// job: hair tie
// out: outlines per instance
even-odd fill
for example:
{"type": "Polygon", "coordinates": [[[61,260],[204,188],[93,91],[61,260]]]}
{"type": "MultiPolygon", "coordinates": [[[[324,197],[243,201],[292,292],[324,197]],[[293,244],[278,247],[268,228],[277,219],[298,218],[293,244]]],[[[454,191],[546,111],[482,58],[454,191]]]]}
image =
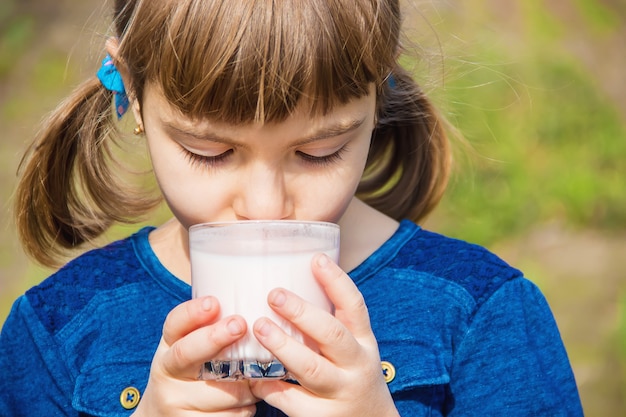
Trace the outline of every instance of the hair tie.
{"type": "Polygon", "coordinates": [[[103,86],[114,94],[116,112],[118,120],[127,112],[129,105],[129,101],[121,75],[115,66],[111,57],[108,55],[103,59],[101,67],[98,71],[97,75],[103,86]]]}
{"type": "Polygon", "coordinates": [[[390,89],[395,89],[396,85],[396,81],[392,73],[390,73],[387,78],[387,82],[390,89]]]}

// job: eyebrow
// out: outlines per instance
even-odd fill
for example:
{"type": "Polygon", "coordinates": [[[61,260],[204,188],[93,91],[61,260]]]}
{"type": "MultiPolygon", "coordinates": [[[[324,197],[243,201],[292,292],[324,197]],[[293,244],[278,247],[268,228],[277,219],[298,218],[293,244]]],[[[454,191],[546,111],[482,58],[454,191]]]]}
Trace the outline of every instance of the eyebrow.
{"type": "Polygon", "coordinates": [[[293,144],[298,146],[319,140],[342,135],[348,133],[357,129],[365,123],[365,117],[360,119],[353,119],[346,122],[341,122],[324,127],[317,131],[312,135],[299,140],[293,144]]]}
{"type": "MultiPolygon", "coordinates": [[[[345,134],[355,130],[362,126],[365,121],[365,117],[362,118],[339,122],[324,127],[315,132],[311,135],[300,139],[293,143],[293,146],[301,146],[312,142],[345,134]]],[[[165,129],[200,140],[204,140],[216,142],[235,146],[246,147],[246,144],[231,138],[218,135],[209,131],[201,132],[182,129],[170,122],[163,122],[165,129]]]]}

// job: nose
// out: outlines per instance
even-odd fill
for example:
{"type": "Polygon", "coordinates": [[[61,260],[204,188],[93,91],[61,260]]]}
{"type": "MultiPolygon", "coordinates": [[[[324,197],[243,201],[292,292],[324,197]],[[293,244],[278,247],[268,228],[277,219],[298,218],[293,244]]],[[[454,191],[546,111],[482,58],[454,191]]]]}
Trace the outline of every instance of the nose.
{"type": "Polygon", "coordinates": [[[261,164],[249,168],[245,175],[241,175],[239,179],[238,192],[234,202],[234,209],[238,218],[245,220],[278,220],[290,218],[293,213],[293,202],[292,197],[288,191],[286,186],[285,175],[282,169],[261,164]]]}

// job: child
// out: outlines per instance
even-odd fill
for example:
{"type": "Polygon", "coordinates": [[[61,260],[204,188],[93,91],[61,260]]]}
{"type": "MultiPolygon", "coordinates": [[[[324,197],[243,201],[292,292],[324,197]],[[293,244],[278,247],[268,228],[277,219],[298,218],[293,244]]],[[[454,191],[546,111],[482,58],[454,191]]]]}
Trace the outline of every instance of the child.
{"type": "Polygon", "coordinates": [[[83,84],[52,114],[26,159],[17,192],[17,222],[25,248],[36,260],[51,266],[68,250],[98,237],[114,222],[131,221],[156,203],[119,182],[111,146],[116,137],[115,118],[129,109],[148,148],[159,189],[175,217],[159,227],[142,229],[130,237],[78,257],[17,300],[0,336],[0,416],[254,416],[583,415],[575,381],[552,314],[538,289],[517,271],[480,247],[427,232],[415,224],[438,203],[446,184],[450,159],[444,121],[406,71],[398,65],[401,16],[397,0],[228,1],[224,0],[115,0],[115,36],[106,42],[107,56],[98,75],[83,84]],[[240,316],[220,317],[218,298],[191,299],[187,228],[203,221],[300,219],[336,222],[341,226],[341,261],[338,266],[321,254],[312,259],[312,271],[336,307],[332,316],[280,288],[270,292],[268,304],[318,345],[319,353],[290,338],[267,318],[252,324],[255,337],[287,367],[298,383],[272,380],[199,381],[200,366],[246,333],[247,325],[240,316]]]}

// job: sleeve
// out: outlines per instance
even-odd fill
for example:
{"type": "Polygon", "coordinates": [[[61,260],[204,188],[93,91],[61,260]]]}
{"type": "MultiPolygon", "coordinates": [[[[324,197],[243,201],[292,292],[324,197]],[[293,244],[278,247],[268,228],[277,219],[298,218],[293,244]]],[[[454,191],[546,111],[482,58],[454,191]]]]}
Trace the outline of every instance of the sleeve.
{"type": "Polygon", "coordinates": [[[58,416],[78,416],[71,406],[71,387],[69,374],[60,358],[63,358],[54,340],[38,320],[26,297],[23,296],[16,301],[0,333],[0,404],[0,415],[4,417],[27,416],[31,417],[58,416]]]}
{"type": "Polygon", "coordinates": [[[544,297],[536,286],[526,279],[516,279],[505,284],[492,295],[477,311],[469,329],[455,353],[451,374],[448,416],[496,415],[517,416],[539,415],[560,416],[582,416],[583,412],[574,376],[554,318],[544,297]]]}

